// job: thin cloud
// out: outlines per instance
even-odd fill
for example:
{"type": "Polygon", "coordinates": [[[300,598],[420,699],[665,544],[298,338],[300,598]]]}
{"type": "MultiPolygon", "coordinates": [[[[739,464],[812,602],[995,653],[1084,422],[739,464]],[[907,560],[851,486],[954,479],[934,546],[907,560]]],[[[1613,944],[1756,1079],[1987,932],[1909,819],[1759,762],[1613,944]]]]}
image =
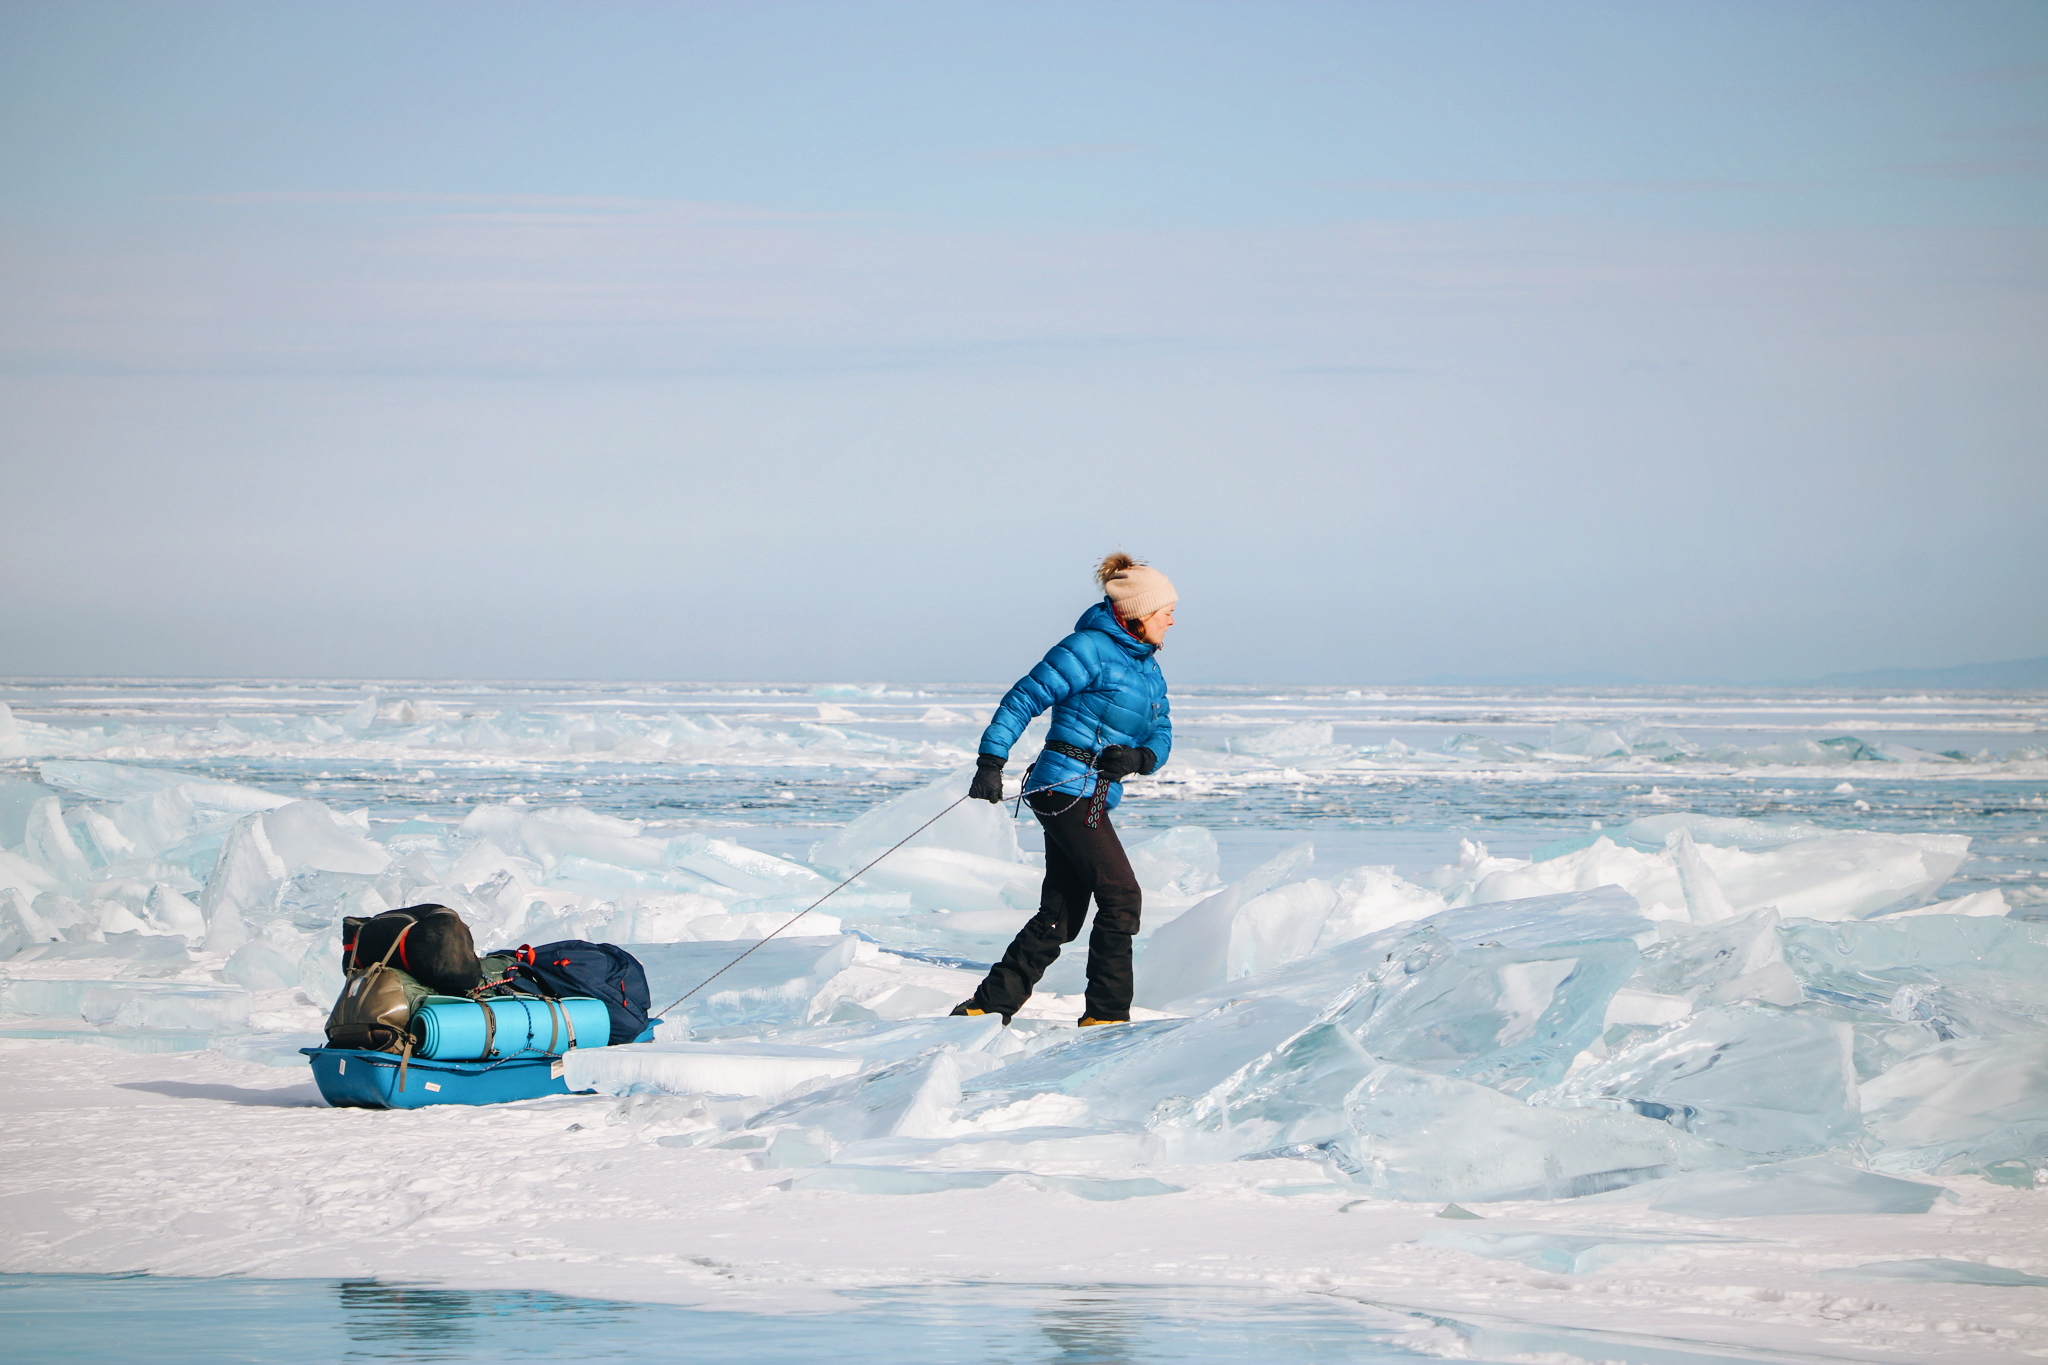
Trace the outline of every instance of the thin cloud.
{"type": "Polygon", "coordinates": [[[1889,173],[1908,176],[1942,179],[1985,179],[2038,177],[2048,173],[2048,158],[2036,157],[1962,160],[1898,164],[1884,168],[1889,173]]]}
{"type": "Polygon", "coordinates": [[[782,210],[713,201],[616,196],[515,193],[491,194],[452,192],[336,191],[250,191],[168,197],[166,201],[224,206],[355,205],[467,210],[483,213],[517,212],[662,215],[750,222],[807,222],[840,221],[867,215],[782,210]]]}
{"type": "Polygon", "coordinates": [[[1817,182],[1716,179],[1551,179],[1510,180],[1355,178],[1313,182],[1329,188],[1367,192],[1421,194],[1471,193],[1505,195],[1564,194],[1576,195],[1629,194],[1681,194],[1738,192],[1787,192],[1813,189],[1817,182]]]}
{"type": "Polygon", "coordinates": [[[1982,128],[1948,130],[1937,134],[1942,140],[1956,142],[2011,144],[2033,144],[2048,143],[2048,123],[2029,123],[1982,128]]]}
{"type": "Polygon", "coordinates": [[[1962,72],[1959,79],[1969,83],[2008,83],[2034,81],[2048,79],[2048,62],[2005,64],[1962,72]]]}
{"type": "Polygon", "coordinates": [[[960,149],[944,154],[944,160],[970,164],[1012,164],[1121,159],[1150,154],[1154,149],[1144,144],[1090,143],[960,149]]]}

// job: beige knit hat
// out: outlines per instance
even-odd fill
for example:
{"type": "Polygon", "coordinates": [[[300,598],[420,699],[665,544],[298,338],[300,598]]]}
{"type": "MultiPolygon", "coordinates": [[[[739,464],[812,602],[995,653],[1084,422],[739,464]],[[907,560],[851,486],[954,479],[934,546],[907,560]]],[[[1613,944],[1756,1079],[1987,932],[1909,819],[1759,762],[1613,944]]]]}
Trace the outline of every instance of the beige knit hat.
{"type": "Polygon", "coordinates": [[[1127,620],[1141,619],[1177,602],[1177,591],[1165,574],[1119,551],[1105,558],[1098,567],[1096,575],[1120,618],[1127,620]]]}

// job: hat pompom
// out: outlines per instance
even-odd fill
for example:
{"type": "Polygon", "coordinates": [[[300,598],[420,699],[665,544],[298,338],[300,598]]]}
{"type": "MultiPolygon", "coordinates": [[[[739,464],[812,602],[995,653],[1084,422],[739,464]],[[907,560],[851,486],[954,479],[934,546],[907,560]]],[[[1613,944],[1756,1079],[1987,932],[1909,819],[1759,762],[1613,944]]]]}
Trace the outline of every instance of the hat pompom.
{"type": "Polygon", "coordinates": [[[1137,566],[1141,563],[1125,552],[1119,551],[1106,556],[1097,567],[1095,574],[1098,584],[1106,587],[1112,577],[1137,566]]]}

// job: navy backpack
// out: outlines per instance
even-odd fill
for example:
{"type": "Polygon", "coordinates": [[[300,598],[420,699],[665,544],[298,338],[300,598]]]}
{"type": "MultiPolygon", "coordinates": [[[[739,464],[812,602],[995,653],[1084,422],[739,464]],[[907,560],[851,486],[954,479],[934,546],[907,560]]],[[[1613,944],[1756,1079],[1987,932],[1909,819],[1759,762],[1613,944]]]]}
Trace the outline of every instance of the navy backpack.
{"type": "Polygon", "coordinates": [[[635,956],[616,945],[578,940],[567,940],[549,944],[496,950],[491,956],[512,958],[509,985],[551,998],[588,997],[603,1001],[610,1012],[610,1045],[634,1042],[649,1030],[651,995],[643,966],[635,956]]]}

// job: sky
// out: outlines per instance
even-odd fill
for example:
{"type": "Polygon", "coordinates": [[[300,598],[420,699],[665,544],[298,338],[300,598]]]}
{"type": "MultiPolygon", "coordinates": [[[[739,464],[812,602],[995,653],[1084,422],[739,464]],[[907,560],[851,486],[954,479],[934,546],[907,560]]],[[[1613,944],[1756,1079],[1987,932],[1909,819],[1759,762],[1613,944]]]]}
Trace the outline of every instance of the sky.
{"type": "Polygon", "coordinates": [[[0,0],[0,674],[989,681],[1021,674],[1093,599],[1092,563],[1122,548],[1165,569],[1183,594],[1166,669],[1185,682],[1353,683],[1598,671],[1661,680],[1779,678],[2048,655],[2048,4],[1427,2],[627,3],[0,0]]]}

